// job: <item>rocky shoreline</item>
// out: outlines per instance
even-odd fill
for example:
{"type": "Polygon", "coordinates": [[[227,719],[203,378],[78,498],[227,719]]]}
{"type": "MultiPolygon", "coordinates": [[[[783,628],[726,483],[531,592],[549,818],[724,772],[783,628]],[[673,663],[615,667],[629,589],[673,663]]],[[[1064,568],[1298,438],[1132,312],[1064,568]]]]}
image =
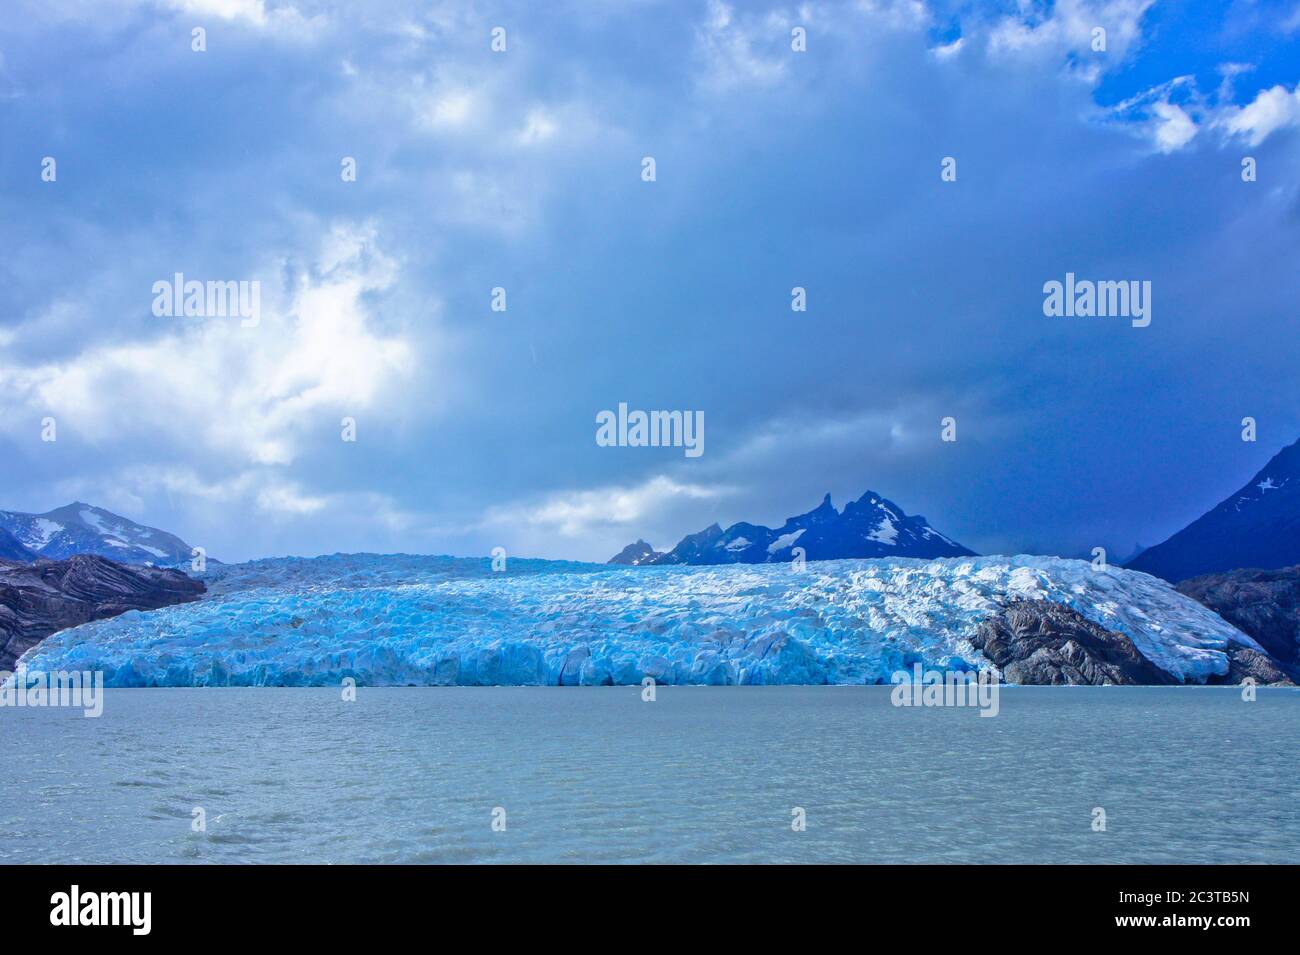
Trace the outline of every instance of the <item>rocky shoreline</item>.
{"type": "MultiPolygon", "coordinates": [[[[1126,634],[1099,626],[1068,606],[1046,600],[1022,600],[1009,603],[1002,611],[981,622],[970,643],[1003,672],[1003,681],[1020,685],[1178,685],[1180,681],[1144,657],[1126,634]]],[[[1225,650],[1229,663],[1227,673],[1207,679],[1207,685],[1237,685],[1250,678],[1260,685],[1295,686],[1296,670],[1269,653],[1231,643],[1225,650]]],[[[1256,634],[1260,628],[1225,618],[1269,650],[1256,634]]],[[[1211,609],[1217,609],[1204,601],[1199,601],[1211,609]]]]}
{"type": "Polygon", "coordinates": [[[1300,680],[1300,565],[1277,569],[1242,569],[1196,577],[1177,583],[1176,589],[1214,611],[1226,621],[1254,639],[1292,679],[1300,680]]]}

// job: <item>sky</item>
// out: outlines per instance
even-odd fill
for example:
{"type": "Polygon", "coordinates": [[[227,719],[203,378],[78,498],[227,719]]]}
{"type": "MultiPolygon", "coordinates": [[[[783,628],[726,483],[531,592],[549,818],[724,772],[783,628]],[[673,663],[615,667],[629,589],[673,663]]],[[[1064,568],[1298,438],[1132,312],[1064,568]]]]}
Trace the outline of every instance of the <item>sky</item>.
{"type": "Polygon", "coordinates": [[[777,524],[831,496],[839,506],[871,488],[979,553],[1084,553],[1103,545],[1117,558],[1163,539],[1220,501],[1300,433],[1295,369],[1300,366],[1300,1],[979,3],[847,2],[326,3],[309,0],[17,0],[0,28],[0,509],[42,511],[79,499],[172,532],[223,560],[359,551],[604,559],[639,537],[662,549],[714,521],[777,524]],[[704,414],[704,450],[599,445],[596,415],[619,406],[704,414]],[[1044,283],[1080,279],[1151,282],[1151,321],[1044,314],[1044,283]],[[156,315],[154,284],[185,280],[259,283],[258,317],[156,315]],[[1241,440],[1246,416],[1256,419],[1257,441],[1241,440]],[[941,440],[943,418],[955,420],[956,441],[941,440]],[[806,311],[792,310],[793,288],[805,289],[806,311]]]}

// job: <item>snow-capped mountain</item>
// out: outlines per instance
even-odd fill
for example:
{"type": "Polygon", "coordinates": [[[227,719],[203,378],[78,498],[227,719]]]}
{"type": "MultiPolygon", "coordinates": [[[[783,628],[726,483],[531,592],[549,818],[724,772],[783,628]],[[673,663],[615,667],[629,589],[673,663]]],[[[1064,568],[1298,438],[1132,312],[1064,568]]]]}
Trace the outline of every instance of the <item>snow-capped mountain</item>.
{"type": "Polygon", "coordinates": [[[634,543],[627,546],[607,562],[610,564],[632,566],[636,566],[662,556],[662,552],[656,551],[645,540],[639,539],[634,543]]]}
{"type": "Polygon", "coordinates": [[[1246,485],[1191,524],[1165,541],[1143,552],[1124,566],[1173,581],[1240,568],[1277,568],[1300,564],[1300,441],[1279,451],[1246,485]]]}
{"type": "Polygon", "coordinates": [[[78,502],[41,514],[0,511],[0,532],[5,532],[35,556],[60,560],[78,554],[95,554],[125,563],[164,565],[176,564],[191,559],[191,546],[170,533],[142,525],[93,505],[78,502]]]}
{"type": "Polygon", "coordinates": [[[626,548],[608,563],[645,565],[660,564],[713,565],[735,563],[778,563],[793,560],[795,548],[801,548],[805,560],[893,557],[929,558],[971,556],[975,553],[938,532],[920,515],[907,515],[901,508],[872,491],[846,505],[842,513],[836,510],[828,493],[816,509],[789,519],[778,529],[742,522],[723,530],[716,522],[704,530],[684,537],[670,552],[656,552],[642,540],[626,548]]]}

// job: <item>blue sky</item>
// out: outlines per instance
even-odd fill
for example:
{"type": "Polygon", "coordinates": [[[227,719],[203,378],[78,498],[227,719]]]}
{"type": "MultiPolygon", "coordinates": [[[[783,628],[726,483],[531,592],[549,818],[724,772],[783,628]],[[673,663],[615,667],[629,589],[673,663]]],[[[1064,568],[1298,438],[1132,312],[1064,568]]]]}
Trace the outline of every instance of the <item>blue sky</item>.
{"type": "Polygon", "coordinates": [[[715,520],[776,523],[832,494],[839,505],[871,487],[977,551],[1074,553],[1155,543],[1211,507],[1299,434],[1297,302],[1300,298],[1300,1],[1244,3],[759,3],[347,4],[246,0],[19,2],[0,28],[0,221],[5,251],[0,299],[0,507],[41,511],[78,498],[170,530],[226,559],[357,550],[605,558],[638,536],[663,547],[715,520]],[[1044,316],[1042,285],[1071,271],[1082,277],[1152,281],[1152,323],[1044,316]],[[707,450],[597,447],[595,415],[618,406],[704,411],[707,450]],[[259,280],[262,321],[154,316],[152,284],[179,271],[191,280],[259,280]],[[807,288],[808,312],[790,311],[791,287],[807,288]],[[942,417],[957,419],[958,441],[940,442],[942,417]],[[1240,440],[1244,416],[1258,419],[1258,442],[1240,440]],[[945,156],[957,158],[957,182],[940,181],[945,156]],[[340,440],[342,417],[356,418],[357,441],[340,440]],[[490,310],[492,288],[506,288],[507,311],[490,310]],[[357,181],[341,180],[342,157],[356,158],[357,181]],[[1241,181],[1244,156],[1257,160],[1257,182],[1241,181]],[[657,181],[642,181],[642,157],[655,157],[657,181]],[[790,49],[795,26],[807,30],[807,52],[790,49]],[[57,420],[57,441],[42,441],[43,418],[57,420]],[[506,51],[489,48],[495,26],[506,29],[506,51]],[[40,178],[45,156],[57,160],[55,182],[40,178]],[[206,51],[192,50],[192,28],[206,30],[206,51]],[[1092,50],[1095,26],[1106,29],[1106,51],[1092,50]]]}

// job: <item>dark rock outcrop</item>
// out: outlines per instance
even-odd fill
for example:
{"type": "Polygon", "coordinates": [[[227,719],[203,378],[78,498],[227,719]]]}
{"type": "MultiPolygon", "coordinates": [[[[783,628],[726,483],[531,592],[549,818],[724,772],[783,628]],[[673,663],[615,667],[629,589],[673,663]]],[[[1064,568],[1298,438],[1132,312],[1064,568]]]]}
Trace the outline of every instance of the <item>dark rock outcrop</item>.
{"type": "MultiPolygon", "coordinates": [[[[788,519],[781,527],[775,529],[746,522],[733,524],[724,530],[715,523],[701,531],[684,537],[670,552],[657,553],[644,544],[649,552],[633,563],[641,565],[677,564],[706,565],[745,563],[784,563],[792,560],[797,548],[806,560],[895,557],[929,558],[971,556],[975,553],[933,529],[922,515],[907,515],[901,508],[870,490],[840,512],[832,505],[829,493],[812,511],[788,519]]],[[[640,552],[641,540],[623,551],[609,563],[630,563],[622,558],[630,551],[640,552]]]]}
{"type": "Polygon", "coordinates": [[[1067,606],[1046,600],[1025,600],[1011,603],[997,614],[983,621],[971,639],[972,644],[1002,670],[1004,681],[1022,685],[1167,685],[1179,682],[1142,655],[1127,635],[1103,628],[1067,606]]]}
{"type": "Polygon", "coordinates": [[[1300,565],[1274,570],[1242,569],[1196,577],[1179,583],[1176,589],[1215,612],[1226,621],[1252,638],[1283,666],[1289,669],[1300,666],[1300,565]]]}
{"type": "Polygon", "coordinates": [[[20,655],[52,634],[94,620],[115,616],[129,610],[148,610],[198,599],[206,589],[203,583],[175,570],[127,565],[93,555],[79,555],[60,561],[39,560],[30,565],[0,560],[0,670],[11,671],[20,655]]]}
{"type": "Polygon", "coordinates": [[[1241,685],[1248,677],[1260,685],[1289,686],[1296,686],[1290,674],[1281,668],[1276,660],[1262,652],[1243,646],[1233,644],[1228,646],[1229,670],[1225,675],[1208,679],[1207,684],[1241,685]]]}

